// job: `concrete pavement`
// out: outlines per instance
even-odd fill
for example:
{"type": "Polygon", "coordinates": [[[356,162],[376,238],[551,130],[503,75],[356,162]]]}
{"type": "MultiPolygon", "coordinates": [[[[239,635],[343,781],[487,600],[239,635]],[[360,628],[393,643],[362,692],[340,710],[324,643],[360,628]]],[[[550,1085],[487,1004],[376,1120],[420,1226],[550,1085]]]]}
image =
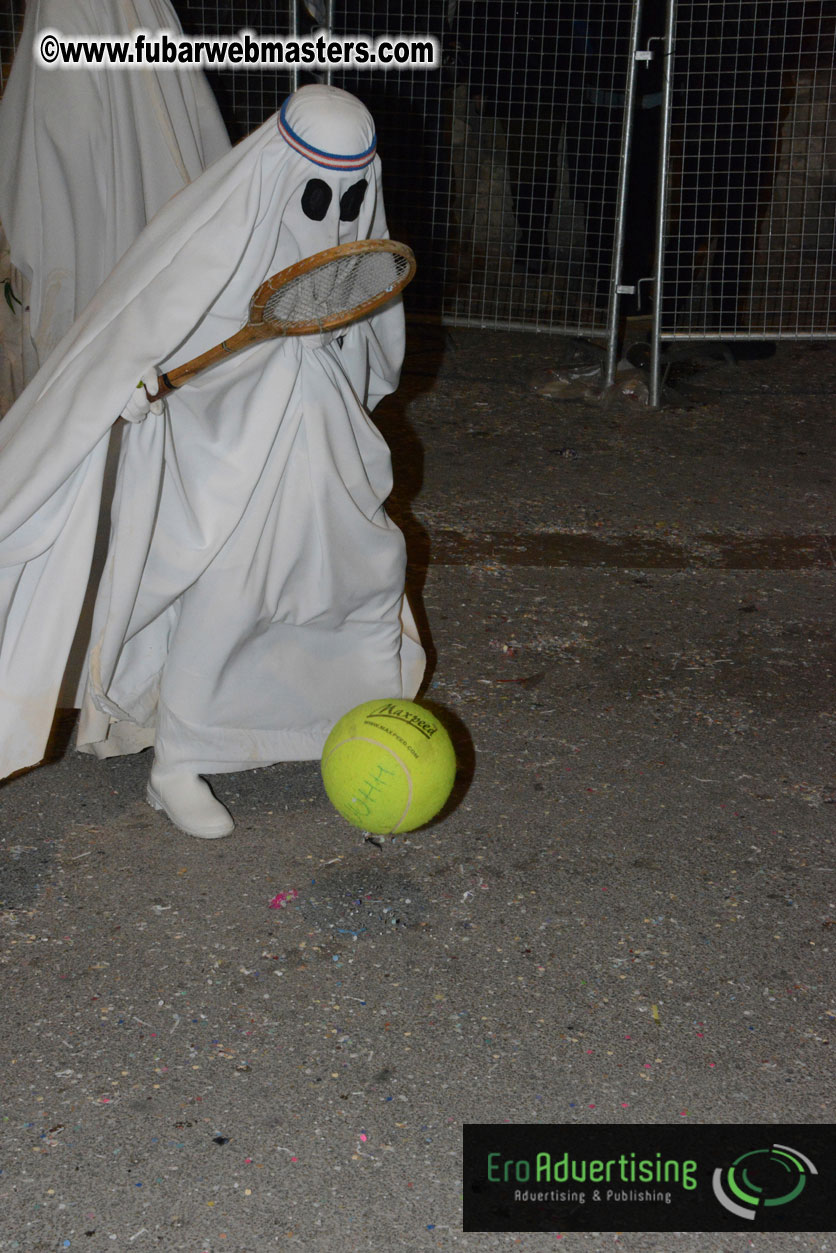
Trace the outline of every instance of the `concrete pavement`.
{"type": "Polygon", "coordinates": [[[433,826],[377,847],[330,810],[314,763],[281,765],[212,781],[239,824],[230,840],[203,843],[176,832],[143,801],[148,755],[99,763],[58,746],[53,761],[0,787],[3,1087],[0,1249],[241,1253],[299,1247],[315,1253],[455,1250],[805,1251],[834,1249],[832,1234],[463,1234],[459,1153],[463,1122],[666,1122],[816,1122],[833,1122],[834,740],[833,662],[836,348],[786,344],[768,361],[680,370],[674,402],[656,414],[626,400],[603,406],[543,399],[528,390],[532,372],[588,351],[544,336],[412,329],[405,381],[376,417],[394,452],[397,486],[391,509],[409,537],[411,589],[432,657],[426,697],[446,712],[463,767],[452,806],[433,826]]]}

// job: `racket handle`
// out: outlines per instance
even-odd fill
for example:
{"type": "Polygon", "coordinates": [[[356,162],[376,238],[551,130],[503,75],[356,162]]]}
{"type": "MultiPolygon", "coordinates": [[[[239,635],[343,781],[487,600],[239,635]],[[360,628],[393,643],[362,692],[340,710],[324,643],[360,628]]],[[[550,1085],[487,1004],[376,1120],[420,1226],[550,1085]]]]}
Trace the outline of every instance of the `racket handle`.
{"type": "Polygon", "coordinates": [[[268,324],[248,324],[226,340],[182,365],[162,374],[158,379],[158,391],[148,398],[152,403],[168,394],[208,367],[258,341],[273,336],[268,324]]]}
{"type": "Polygon", "coordinates": [[[148,399],[152,404],[164,397],[172,391],[176,389],[177,384],[171,382],[169,375],[164,373],[157,378],[157,391],[152,395],[148,394],[148,399]]]}

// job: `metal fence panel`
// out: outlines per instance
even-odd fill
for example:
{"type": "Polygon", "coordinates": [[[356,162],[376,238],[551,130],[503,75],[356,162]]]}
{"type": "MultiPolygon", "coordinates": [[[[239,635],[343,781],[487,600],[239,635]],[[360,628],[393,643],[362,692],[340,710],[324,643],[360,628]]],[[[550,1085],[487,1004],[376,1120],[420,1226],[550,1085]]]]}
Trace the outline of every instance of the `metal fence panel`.
{"type": "MultiPolygon", "coordinates": [[[[440,71],[335,72],[332,79],[368,101],[379,127],[392,232],[414,243],[422,264],[408,304],[455,324],[534,329],[615,339],[619,281],[629,286],[651,269],[654,234],[652,207],[660,91],[648,60],[636,70],[633,44],[640,4],[599,0],[427,0],[420,7],[403,0],[278,0],[264,1],[174,0],[186,32],[231,35],[245,27],[266,34],[308,33],[329,20],[336,34],[434,34],[442,40],[445,61],[440,71]],[[632,75],[637,83],[631,127],[624,127],[632,75]],[[633,180],[626,182],[628,148],[633,154],[633,180]]],[[[667,53],[651,63],[667,72],[660,197],[657,212],[652,396],[657,398],[660,343],[676,339],[836,338],[834,255],[836,251],[836,4],[831,0],[644,0],[645,22],[639,49],[661,33],[668,13],[667,53]]],[[[209,73],[235,140],[242,137],[277,109],[298,78],[289,71],[244,69],[209,73]]],[[[23,14],[23,0],[12,0],[0,9],[0,77],[5,81],[23,14]]]]}
{"type": "MultiPolygon", "coordinates": [[[[637,5],[616,0],[426,0],[419,6],[403,0],[276,0],[272,3],[173,0],[186,33],[233,34],[246,27],[263,34],[309,33],[330,18],[334,34],[434,34],[442,43],[444,64],[439,70],[335,71],[331,79],[367,101],[377,122],[386,171],[387,206],[392,232],[412,243],[421,260],[419,277],[409,294],[410,309],[440,315],[446,323],[529,329],[604,337],[614,324],[613,265],[620,166],[624,155],[626,97],[631,70],[631,24],[637,5]]],[[[235,140],[242,137],[275,111],[296,80],[291,72],[247,69],[208,72],[235,140]]],[[[8,58],[10,36],[0,54],[8,58]]]]}
{"type": "MultiPolygon", "coordinates": [[[[444,64],[438,70],[334,71],[331,80],[362,97],[375,116],[386,170],[387,209],[393,233],[409,240],[422,260],[418,279],[410,293],[410,308],[440,315],[448,323],[605,336],[608,332],[620,156],[622,152],[633,5],[606,0],[431,0],[417,6],[405,0],[311,0],[274,4],[221,4],[176,0],[185,30],[230,33],[247,26],[264,33],[310,32],[328,14],[335,34],[432,34],[442,42],[444,64]]],[[[252,128],[277,107],[291,84],[285,75],[236,71],[211,76],[237,129],[252,128]]]]}
{"type": "Polygon", "coordinates": [[[380,127],[387,172],[387,201],[393,224],[416,234],[426,296],[448,323],[603,335],[607,333],[620,156],[623,138],[633,5],[600,0],[573,3],[566,0],[441,0],[418,7],[399,0],[334,0],[336,29],[379,33],[431,31],[443,40],[444,64],[439,74],[347,73],[334,79],[368,100],[380,127]]]}
{"type": "MultiPolygon", "coordinates": [[[[245,28],[266,35],[274,34],[285,35],[295,33],[305,20],[305,10],[300,0],[233,0],[225,3],[218,0],[171,0],[186,34],[233,35],[245,28]]],[[[207,75],[218,99],[232,139],[238,141],[257,127],[281,106],[282,102],[295,86],[292,70],[243,68],[236,70],[207,71],[207,75]]]]}
{"type": "Polygon", "coordinates": [[[822,338],[836,336],[836,290],[834,286],[834,246],[836,242],[836,95],[834,91],[835,12],[833,4],[804,0],[752,0],[745,4],[678,0],[673,16],[668,150],[659,292],[659,333],[662,339],[736,339],[822,338]]]}
{"type": "Polygon", "coordinates": [[[12,64],[14,53],[23,23],[24,13],[24,0],[11,0],[0,7],[0,95],[5,87],[6,80],[12,64]]]}
{"type": "Polygon", "coordinates": [[[459,131],[455,156],[464,172],[478,175],[488,166],[488,191],[503,211],[504,234],[485,228],[490,220],[479,197],[470,198],[464,185],[451,217],[459,230],[454,242],[455,299],[450,312],[496,320],[521,318],[542,328],[578,334],[604,333],[607,327],[620,159],[624,130],[632,9],[630,4],[574,3],[483,4],[461,0],[453,31],[458,64],[452,114],[459,131]]]}

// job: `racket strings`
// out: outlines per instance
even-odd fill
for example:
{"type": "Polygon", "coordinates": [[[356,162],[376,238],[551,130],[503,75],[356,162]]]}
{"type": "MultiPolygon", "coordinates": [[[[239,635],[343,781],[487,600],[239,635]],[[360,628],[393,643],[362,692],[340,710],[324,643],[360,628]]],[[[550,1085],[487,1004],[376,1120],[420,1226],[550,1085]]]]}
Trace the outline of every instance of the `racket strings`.
{"type": "Polygon", "coordinates": [[[267,299],[263,314],[264,321],[286,325],[309,323],[320,324],[335,317],[340,317],[394,290],[410,268],[410,261],[404,256],[395,252],[381,251],[337,258],[317,268],[297,276],[282,286],[267,299]]]}

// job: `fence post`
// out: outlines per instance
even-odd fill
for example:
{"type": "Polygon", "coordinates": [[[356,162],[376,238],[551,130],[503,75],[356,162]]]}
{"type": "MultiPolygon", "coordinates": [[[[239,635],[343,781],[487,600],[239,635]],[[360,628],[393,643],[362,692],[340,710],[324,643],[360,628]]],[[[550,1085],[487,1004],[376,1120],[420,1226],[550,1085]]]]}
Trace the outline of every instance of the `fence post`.
{"type": "Polygon", "coordinates": [[[656,225],[656,250],[653,280],[653,316],[651,336],[651,348],[649,406],[658,409],[660,402],[660,377],[661,317],[668,194],[668,178],[670,158],[671,114],[673,79],[673,62],[677,0],[669,0],[663,58],[663,90],[656,225]]]}
{"type": "Polygon", "coordinates": [[[635,94],[636,67],[639,59],[638,43],[642,12],[642,0],[634,0],[629,47],[629,66],[624,106],[619,171],[618,192],[612,260],[612,269],[608,308],[608,339],[604,386],[609,387],[614,384],[619,351],[620,328],[619,323],[622,266],[625,228],[627,215],[635,94]]]}

